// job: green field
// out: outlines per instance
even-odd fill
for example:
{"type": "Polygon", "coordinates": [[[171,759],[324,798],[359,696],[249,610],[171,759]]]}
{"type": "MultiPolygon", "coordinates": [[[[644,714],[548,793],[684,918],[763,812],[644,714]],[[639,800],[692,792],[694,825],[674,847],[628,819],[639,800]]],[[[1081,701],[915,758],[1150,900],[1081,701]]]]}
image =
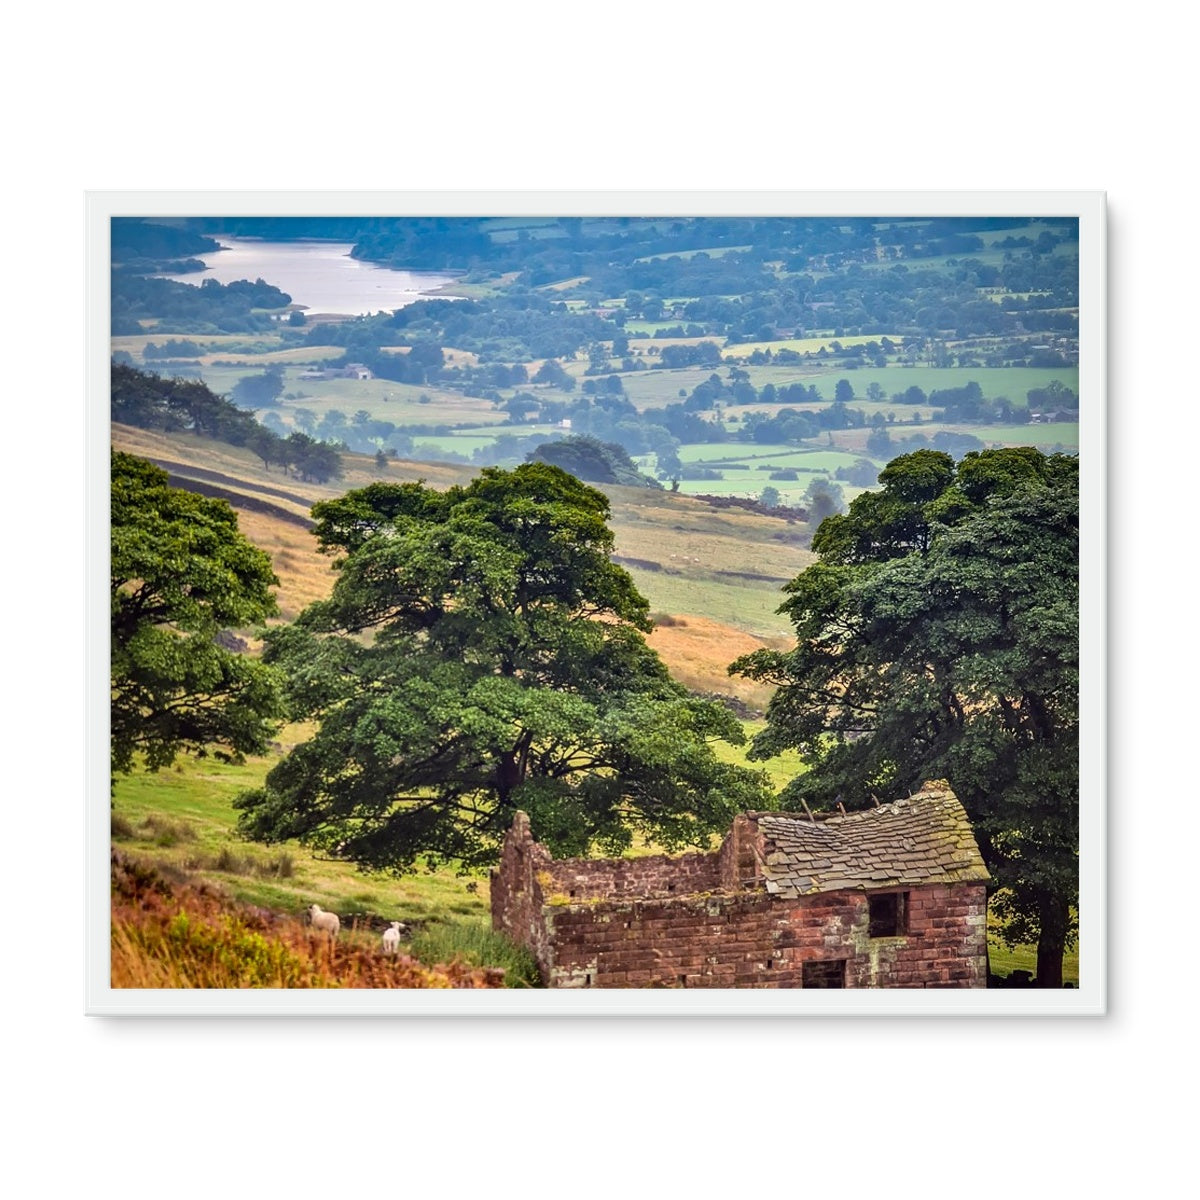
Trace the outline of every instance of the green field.
{"type": "Polygon", "coordinates": [[[784,597],[781,590],[783,583],[721,579],[711,575],[705,579],[700,573],[669,573],[626,566],[640,593],[649,601],[651,610],[679,614],[698,614],[761,637],[785,637],[791,632],[787,620],[776,612],[784,597]]]}
{"type": "Polygon", "coordinates": [[[776,352],[782,349],[789,349],[801,354],[811,353],[815,354],[824,348],[832,354],[832,343],[836,342],[843,347],[868,344],[872,342],[878,343],[886,336],[890,336],[892,341],[898,344],[902,341],[901,335],[854,335],[837,337],[830,334],[760,342],[742,342],[725,345],[723,358],[747,358],[757,350],[776,352]]]}
{"type": "Polygon", "coordinates": [[[232,800],[239,790],[259,786],[276,757],[250,759],[240,766],[182,757],[174,768],[152,773],[135,773],[118,779],[113,797],[114,845],[177,871],[198,874],[218,882],[235,900],[297,914],[313,902],[348,919],[354,914],[415,922],[484,916],[487,912],[486,884],[476,879],[477,891],[467,891],[469,880],[450,871],[416,873],[401,880],[379,875],[365,875],[348,864],[323,860],[294,843],[270,847],[245,842],[236,835],[232,800]]]}
{"type": "MultiPolygon", "coordinates": [[[[864,407],[867,388],[877,382],[889,398],[915,385],[928,394],[933,391],[963,387],[974,380],[988,398],[1006,397],[1015,403],[1024,404],[1028,390],[1045,387],[1056,380],[1078,393],[1078,367],[1044,368],[1020,367],[953,367],[911,366],[866,367],[850,370],[832,360],[825,360],[823,368],[809,363],[804,369],[795,367],[746,367],[754,387],[761,388],[771,381],[778,388],[792,381],[816,386],[824,400],[832,402],[838,379],[846,378],[854,389],[855,398],[849,402],[852,407],[864,407]]],[[[899,405],[896,410],[902,414],[907,406],[899,405]]]]}
{"type": "MultiPolygon", "coordinates": [[[[835,359],[811,360],[796,366],[746,366],[750,382],[760,391],[769,382],[779,389],[793,383],[815,386],[825,402],[833,402],[838,379],[846,378],[855,391],[849,405],[869,411],[866,390],[873,383],[878,383],[889,398],[915,385],[925,392],[958,388],[976,381],[987,398],[1006,397],[1015,404],[1025,405],[1028,390],[1042,388],[1056,380],[1078,394],[1078,368],[976,367],[887,366],[850,369],[835,359]]],[[[626,394],[639,410],[680,402],[680,389],[687,394],[715,373],[727,379],[727,368],[686,367],[671,369],[651,369],[621,374],[626,394]]],[[[748,410],[775,411],[780,405],[750,404],[748,410]]],[[[906,405],[887,404],[897,410],[897,420],[912,412],[906,405]]],[[[579,364],[579,374],[587,366],[579,364]]]]}
{"type": "MultiPolygon", "coordinates": [[[[433,424],[478,426],[506,423],[510,417],[484,399],[465,397],[457,392],[440,390],[433,385],[417,386],[380,379],[360,380],[351,379],[313,380],[300,378],[304,368],[288,366],[284,372],[284,394],[300,397],[293,400],[281,399],[275,409],[287,424],[292,424],[292,410],[304,407],[320,418],[331,409],[340,410],[350,417],[358,410],[367,411],[372,418],[389,421],[396,425],[433,424]]],[[[225,367],[203,366],[203,381],[217,394],[227,396],[242,377],[259,372],[245,366],[225,367]]]]}

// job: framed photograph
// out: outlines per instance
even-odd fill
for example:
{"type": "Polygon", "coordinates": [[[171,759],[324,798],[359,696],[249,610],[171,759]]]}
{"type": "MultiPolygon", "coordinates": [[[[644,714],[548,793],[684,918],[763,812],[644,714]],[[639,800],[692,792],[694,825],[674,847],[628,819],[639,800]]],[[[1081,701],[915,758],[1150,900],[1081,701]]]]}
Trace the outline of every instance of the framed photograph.
{"type": "Polygon", "coordinates": [[[1105,1013],[1105,209],[1103,193],[89,193],[89,724],[87,1012],[102,1015],[622,1016],[1093,1016],[1105,1013]]]}

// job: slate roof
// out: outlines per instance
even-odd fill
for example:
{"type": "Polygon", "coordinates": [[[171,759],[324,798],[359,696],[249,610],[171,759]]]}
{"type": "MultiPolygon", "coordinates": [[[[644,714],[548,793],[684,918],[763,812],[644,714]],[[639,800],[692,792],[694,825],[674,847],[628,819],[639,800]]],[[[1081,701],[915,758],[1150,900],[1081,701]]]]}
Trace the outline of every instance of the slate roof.
{"type": "Polygon", "coordinates": [[[989,878],[963,806],[945,782],[927,783],[913,796],[874,808],[813,821],[805,814],[755,813],[765,850],[762,870],[767,891],[788,898],[841,890],[867,890],[938,883],[983,882],[989,878]]]}

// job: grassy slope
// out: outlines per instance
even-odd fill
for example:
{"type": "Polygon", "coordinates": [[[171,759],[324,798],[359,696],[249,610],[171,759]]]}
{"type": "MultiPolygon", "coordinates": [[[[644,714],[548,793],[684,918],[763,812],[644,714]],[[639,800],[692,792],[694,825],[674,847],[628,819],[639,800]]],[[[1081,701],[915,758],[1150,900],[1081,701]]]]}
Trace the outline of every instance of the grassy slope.
{"type": "MultiPolygon", "coordinates": [[[[605,487],[612,503],[617,558],[638,561],[627,564],[654,611],[707,619],[761,639],[785,635],[786,623],[773,612],[782,598],[779,588],[812,560],[799,545],[806,527],[747,512],[718,510],[685,497],[651,489],[605,487]]],[[[268,472],[250,452],[192,437],[160,435],[117,425],[112,434],[113,444],[132,453],[177,464],[183,473],[190,467],[219,473],[239,483],[220,485],[235,493],[259,497],[293,514],[303,515],[305,506],[282,499],[262,489],[282,490],[315,502],[382,479],[398,482],[421,479],[438,488],[469,481],[476,472],[468,466],[393,461],[382,475],[368,456],[344,455],[345,478],[324,486],[285,477],[278,467],[268,472]]],[[[281,582],[280,601],[284,617],[290,619],[309,601],[325,595],[332,582],[328,559],[316,552],[311,536],[299,525],[243,508],[238,513],[243,531],[271,554],[281,582]]],[[[715,665],[705,688],[724,691],[724,664],[715,665]]]]}

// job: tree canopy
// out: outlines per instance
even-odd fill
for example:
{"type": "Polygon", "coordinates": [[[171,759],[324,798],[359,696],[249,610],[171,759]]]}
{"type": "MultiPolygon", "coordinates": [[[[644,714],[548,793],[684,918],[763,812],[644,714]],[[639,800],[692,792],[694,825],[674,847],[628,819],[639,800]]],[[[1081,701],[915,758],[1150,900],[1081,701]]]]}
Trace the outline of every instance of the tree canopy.
{"type": "Polygon", "coordinates": [[[166,472],[134,456],[114,451],[111,458],[111,752],[113,773],[129,773],[139,753],[151,771],[171,764],[179,752],[210,753],[235,761],[246,753],[263,752],[281,714],[281,693],[273,669],[218,642],[221,630],[251,626],[277,612],[271,587],[278,584],[268,556],[240,535],[235,514],[228,503],[170,487],[166,472]]]}
{"type": "Polygon", "coordinates": [[[657,481],[639,472],[626,450],[618,444],[603,441],[591,436],[571,436],[541,444],[526,456],[528,461],[539,461],[557,466],[586,482],[615,483],[636,486],[660,487],[657,481]]]}
{"type": "Polygon", "coordinates": [[[341,555],[332,598],[309,607],[294,625],[268,633],[266,658],[286,669],[292,717],[318,722],[317,732],[268,773],[265,786],[237,798],[242,831],[266,842],[293,837],[364,867],[402,872],[417,863],[453,862],[468,867],[490,863],[518,808],[529,813],[535,835],[556,853],[581,854],[593,845],[618,853],[642,833],[668,848],[704,843],[740,810],[772,805],[760,775],[718,761],[710,742],[744,740],[740,725],[723,706],[694,698],[672,680],[642,635],[650,628],[647,603],[624,570],[612,563],[608,498],[555,466],[530,462],[510,471],[487,469],[469,485],[439,492],[420,484],[376,484],[313,507],[322,549],[341,555]]]}
{"type": "Polygon", "coordinates": [[[899,457],[880,474],[881,490],[856,497],[847,514],[825,520],[812,544],[821,559],[788,585],[782,609],[796,626],[797,644],[790,652],[760,651],[736,661],[730,670],[779,685],[749,757],[760,759],[796,747],[812,768],[787,786],[780,801],[787,807],[866,806],[874,794],[897,798],[933,778],[948,778],[971,818],[998,892],[993,905],[1009,944],[1038,941],[1038,984],[1060,987],[1062,953],[1073,937],[1078,888],[1078,478],[1076,459],[1024,448],[970,454],[956,467],[951,457],[927,450],[899,457]]]}

